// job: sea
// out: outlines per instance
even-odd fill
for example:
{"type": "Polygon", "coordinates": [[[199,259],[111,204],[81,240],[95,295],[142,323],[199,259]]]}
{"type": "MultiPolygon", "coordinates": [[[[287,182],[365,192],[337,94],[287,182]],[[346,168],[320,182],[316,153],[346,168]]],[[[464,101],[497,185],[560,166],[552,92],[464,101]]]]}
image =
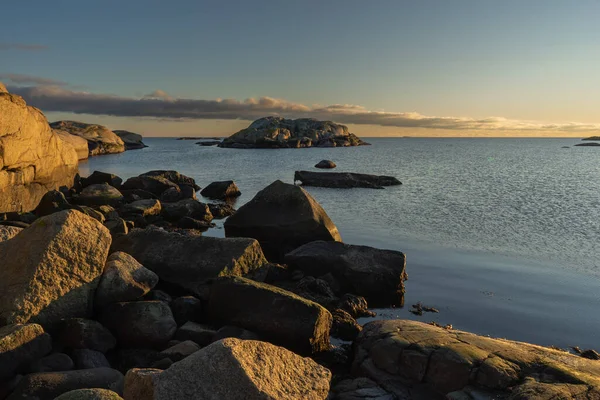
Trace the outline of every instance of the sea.
{"type": "MultiPolygon", "coordinates": [[[[517,138],[367,138],[371,146],[344,148],[272,149],[228,149],[198,145],[195,140],[177,140],[173,138],[144,138],[147,148],[118,154],[95,157],[80,163],[80,172],[84,177],[96,170],[113,173],[125,179],[154,169],[172,169],[195,178],[200,187],[221,180],[235,180],[242,193],[234,207],[239,207],[251,199],[257,192],[277,179],[293,184],[295,170],[313,170],[318,160],[329,159],[337,164],[336,171],[389,175],[397,178],[404,184],[383,189],[337,189],[306,187],[307,191],[321,204],[338,228],[345,242],[401,251],[406,254],[408,278],[404,308],[376,309],[378,319],[409,319],[437,323],[480,334],[563,348],[573,346],[600,349],[600,148],[575,146],[579,139],[517,138]],[[418,302],[440,311],[417,316],[408,311],[418,302]]],[[[204,235],[223,237],[224,231],[221,222],[204,235]]]]}

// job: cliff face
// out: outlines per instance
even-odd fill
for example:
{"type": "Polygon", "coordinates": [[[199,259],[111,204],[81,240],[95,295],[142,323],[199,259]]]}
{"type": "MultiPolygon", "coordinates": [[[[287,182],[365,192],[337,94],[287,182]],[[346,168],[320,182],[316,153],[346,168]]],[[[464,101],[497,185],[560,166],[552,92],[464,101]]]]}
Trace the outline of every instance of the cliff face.
{"type": "Polygon", "coordinates": [[[54,129],[61,130],[86,139],[88,143],[89,152],[89,156],[93,156],[105,154],[121,153],[125,151],[125,143],[115,133],[102,125],[90,124],[74,121],[59,121],[49,124],[54,129]]]}
{"type": "Polygon", "coordinates": [[[225,139],[219,147],[248,148],[295,148],[318,147],[342,147],[364,145],[368,144],[349,132],[347,126],[328,121],[322,121],[306,118],[293,120],[280,117],[266,117],[254,121],[249,127],[242,130],[225,139]]]}
{"type": "Polygon", "coordinates": [[[78,158],[74,148],[61,140],[52,131],[47,120],[41,111],[29,105],[19,96],[8,93],[0,83],[0,212],[23,211],[30,211],[37,206],[41,198],[47,191],[56,189],[63,185],[72,186],[74,177],[78,170],[78,158]]]}

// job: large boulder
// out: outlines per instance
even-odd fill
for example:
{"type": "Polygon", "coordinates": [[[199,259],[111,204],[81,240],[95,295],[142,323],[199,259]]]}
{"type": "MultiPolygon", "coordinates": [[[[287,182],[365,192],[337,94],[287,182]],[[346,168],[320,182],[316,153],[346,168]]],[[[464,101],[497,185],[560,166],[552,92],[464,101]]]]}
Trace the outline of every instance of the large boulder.
{"type": "Polygon", "coordinates": [[[337,228],[317,201],[307,192],[303,189],[294,185],[287,184],[277,180],[262,190],[249,202],[237,210],[238,211],[224,222],[226,237],[249,237],[257,239],[260,243],[267,257],[273,261],[281,261],[286,253],[306,243],[317,240],[336,241],[342,241],[337,228]]]}
{"type": "Polygon", "coordinates": [[[222,399],[235,400],[290,400],[294,399],[321,400],[327,398],[330,386],[331,372],[309,358],[304,358],[285,349],[265,342],[227,338],[196,352],[162,372],[155,370],[130,370],[126,377],[124,399],[129,400],[151,399],[156,400],[195,399],[218,400],[222,399]]]}
{"type": "Polygon", "coordinates": [[[126,179],[128,180],[123,183],[122,188],[124,190],[129,190],[140,189],[149,192],[158,197],[164,192],[168,189],[172,187],[178,188],[177,184],[161,176],[139,176],[126,179]]]}
{"type": "Polygon", "coordinates": [[[143,143],[143,139],[142,135],[128,131],[124,130],[114,130],[113,132],[123,141],[125,146],[125,150],[131,150],[140,149],[144,148],[148,146],[143,143]]]}
{"type": "Polygon", "coordinates": [[[77,199],[78,203],[90,206],[109,205],[113,206],[118,205],[123,201],[124,197],[120,191],[106,183],[102,183],[100,184],[93,184],[84,188],[77,199]]]}
{"type": "Polygon", "coordinates": [[[176,221],[185,217],[189,217],[201,221],[210,222],[213,218],[210,209],[207,204],[199,202],[193,199],[185,199],[173,203],[163,204],[161,215],[166,219],[172,221],[176,221]]]}
{"type": "Polygon", "coordinates": [[[52,131],[47,120],[40,110],[27,106],[26,102],[19,96],[0,91],[0,169],[0,212],[25,211],[33,210],[47,191],[57,189],[62,186],[72,186],[78,170],[78,156],[73,146],[64,142],[52,131]]]}
{"type": "Polygon", "coordinates": [[[43,329],[39,324],[14,324],[5,326],[0,328],[0,382],[10,377],[34,361],[41,358],[50,352],[52,348],[52,339],[43,329]]]}
{"type": "Polygon", "coordinates": [[[36,220],[33,224],[11,240],[0,243],[0,258],[3,264],[0,272],[0,325],[15,323],[36,322],[44,326],[50,326],[64,318],[90,316],[94,293],[103,271],[111,241],[110,232],[98,221],[78,211],[66,210],[36,220]]]}
{"type": "Polygon", "coordinates": [[[333,188],[365,188],[382,189],[386,186],[401,185],[400,181],[394,177],[342,172],[323,172],[301,171],[296,171],[294,175],[294,182],[300,181],[303,186],[309,186],[333,188]]]}
{"type": "Polygon", "coordinates": [[[188,176],[182,174],[174,170],[152,170],[140,175],[141,176],[160,177],[170,181],[180,186],[188,186],[192,187],[196,191],[201,189],[196,183],[194,179],[188,176]]]}
{"type": "Polygon", "coordinates": [[[91,175],[83,179],[82,180],[82,186],[85,187],[95,184],[103,184],[105,183],[113,187],[118,189],[121,185],[123,181],[120,177],[114,174],[98,171],[94,171],[91,175]]]}
{"type": "Polygon", "coordinates": [[[159,279],[157,275],[143,266],[128,254],[121,252],[115,252],[109,256],[101,279],[95,295],[95,308],[101,308],[111,303],[130,301],[138,299],[150,291],[157,284],[159,279]]]}
{"type": "Polygon", "coordinates": [[[118,153],[125,151],[125,146],[123,141],[113,132],[104,126],[95,124],[90,124],[74,121],[57,121],[50,124],[53,129],[64,131],[83,138],[88,142],[89,155],[92,156],[107,154],[118,153]]]}
{"type": "Polygon", "coordinates": [[[243,148],[293,148],[316,147],[339,147],[363,145],[367,144],[353,134],[349,132],[347,126],[328,121],[319,121],[315,119],[304,118],[295,120],[272,116],[259,119],[251,123],[249,127],[238,132],[223,140],[218,146],[222,147],[243,148]]]}
{"type": "Polygon", "coordinates": [[[249,238],[225,238],[205,237],[197,235],[187,235],[175,232],[170,232],[154,227],[149,227],[143,230],[135,228],[127,235],[116,238],[113,243],[112,251],[122,251],[132,256],[143,265],[157,274],[161,280],[188,290],[194,291],[207,280],[221,276],[241,276],[261,267],[267,262],[257,241],[249,238]]]}
{"type": "Polygon", "coordinates": [[[315,241],[304,245],[285,255],[285,261],[290,267],[301,270],[309,275],[319,276],[331,273],[339,285],[342,292],[356,294],[365,297],[371,306],[386,307],[393,305],[402,306],[404,301],[404,281],[408,278],[405,271],[406,259],[404,253],[398,251],[378,249],[366,246],[350,245],[338,242],[315,241]]]}
{"type": "Polygon", "coordinates": [[[210,199],[225,200],[231,198],[239,197],[241,193],[234,181],[228,180],[230,181],[220,181],[211,183],[201,191],[201,195],[210,199]]]}
{"type": "Polygon", "coordinates": [[[72,318],[63,321],[57,333],[57,342],[66,348],[74,350],[79,349],[88,349],[98,351],[104,353],[116,346],[116,339],[107,328],[97,321],[79,318],[72,318]]]}
{"type": "Polygon", "coordinates": [[[53,129],[54,133],[63,141],[71,145],[75,150],[77,154],[79,160],[83,160],[88,159],[89,155],[88,141],[82,137],[75,135],[73,135],[66,131],[59,129],[53,129]]]}
{"type": "Polygon", "coordinates": [[[142,199],[126,204],[119,209],[119,212],[122,216],[127,217],[138,215],[143,217],[160,215],[162,208],[160,201],[156,199],[142,199]]]}
{"type": "Polygon", "coordinates": [[[426,323],[404,320],[382,320],[366,324],[354,343],[353,373],[368,377],[385,389],[395,394],[400,398],[411,398],[409,393],[420,392],[423,398],[436,398],[445,395],[453,399],[471,398],[467,392],[486,392],[485,398],[536,399],[565,398],[591,399],[600,398],[600,363],[572,355],[566,352],[524,343],[486,337],[456,330],[440,328],[426,323]],[[578,397],[564,396],[563,388],[567,384],[572,384],[587,396],[578,397]],[[550,387],[538,387],[537,380],[541,380],[550,387]],[[429,395],[423,395],[424,391],[430,391],[429,395]]]}
{"type": "Polygon", "coordinates": [[[40,217],[55,213],[56,212],[64,210],[72,209],[75,207],[69,203],[63,193],[57,190],[51,190],[46,193],[41,199],[39,203],[33,212],[37,217],[40,217]]]}
{"type": "Polygon", "coordinates": [[[166,303],[159,301],[138,301],[134,302],[124,302],[111,304],[104,308],[100,319],[104,325],[110,329],[117,339],[118,344],[122,347],[129,348],[157,348],[163,346],[174,336],[177,326],[170,309],[166,303]]]}
{"type": "Polygon", "coordinates": [[[218,278],[211,286],[208,307],[208,313],[211,319],[220,323],[238,326],[258,333],[265,339],[273,343],[278,344],[302,354],[310,354],[326,350],[330,348],[329,336],[332,323],[332,316],[326,309],[316,303],[279,288],[247,279],[236,277],[218,278]]]}
{"type": "Polygon", "coordinates": [[[116,370],[109,368],[97,368],[93,369],[75,370],[71,371],[38,373],[27,375],[21,380],[14,391],[6,400],[33,399],[53,399],[72,390],[90,388],[108,389],[118,393],[122,393],[124,380],[123,374],[116,370]]]}

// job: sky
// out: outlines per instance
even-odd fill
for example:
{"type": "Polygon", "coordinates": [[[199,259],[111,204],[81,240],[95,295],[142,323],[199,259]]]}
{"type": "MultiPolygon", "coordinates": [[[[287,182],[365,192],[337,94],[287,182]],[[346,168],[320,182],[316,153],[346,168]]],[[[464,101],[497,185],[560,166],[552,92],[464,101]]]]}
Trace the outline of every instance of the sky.
{"type": "Polygon", "coordinates": [[[110,128],[131,130],[147,136],[205,136],[228,135],[247,126],[252,120],[272,114],[291,118],[308,117],[331,120],[348,125],[358,136],[537,136],[582,137],[600,134],[600,0],[377,0],[227,1],[156,0],[52,1],[33,0],[3,3],[0,30],[0,79],[12,92],[23,96],[28,103],[42,109],[50,121],[65,119],[104,124],[110,128]]]}

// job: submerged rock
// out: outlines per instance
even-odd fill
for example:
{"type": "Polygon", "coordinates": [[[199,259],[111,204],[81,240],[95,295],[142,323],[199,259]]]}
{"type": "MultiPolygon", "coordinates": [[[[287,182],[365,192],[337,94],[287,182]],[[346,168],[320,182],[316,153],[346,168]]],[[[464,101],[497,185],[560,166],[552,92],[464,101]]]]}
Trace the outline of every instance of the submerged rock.
{"type": "Polygon", "coordinates": [[[113,132],[122,140],[125,146],[125,150],[131,150],[140,149],[144,148],[148,146],[143,143],[143,139],[142,135],[124,130],[114,130],[113,132]]]}
{"type": "Polygon", "coordinates": [[[385,186],[401,185],[402,183],[393,177],[343,172],[322,172],[296,171],[294,175],[294,181],[300,181],[302,185],[309,186],[335,188],[366,188],[381,189],[385,186]]]}
{"type": "Polygon", "coordinates": [[[89,155],[93,156],[105,154],[120,153],[125,151],[125,146],[122,140],[113,132],[104,126],[95,124],[90,124],[74,121],[57,121],[50,124],[53,129],[61,130],[88,140],[89,155]]]}
{"type": "Polygon", "coordinates": [[[226,237],[249,237],[257,239],[266,255],[272,261],[281,261],[286,253],[306,243],[316,240],[342,241],[337,228],[320,205],[310,194],[300,187],[284,183],[278,180],[259,192],[252,200],[237,210],[238,211],[224,222],[226,237]]]}
{"type": "Polygon", "coordinates": [[[132,369],[126,375],[124,399],[143,399],[166,400],[174,399],[241,400],[294,400],[298,399],[313,400],[323,400],[327,398],[332,373],[309,358],[304,358],[285,349],[265,342],[227,338],[198,351],[164,371],[132,369]]]}
{"type": "Polygon", "coordinates": [[[307,118],[293,120],[280,117],[265,117],[255,121],[248,127],[223,140],[219,145],[220,147],[243,148],[292,148],[315,147],[339,147],[363,145],[367,144],[350,132],[346,126],[327,121],[323,121],[307,118]]]}
{"type": "Polygon", "coordinates": [[[45,193],[63,186],[71,187],[78,170],[78,156],[72,145],[64,142],[53,132],[41,111],[33,107],[27,106],[26,102],[19,96],[0,91],[0,161],[0,213],[16,211],[20,212],[33,210],[38,204],[45,193]]]}

